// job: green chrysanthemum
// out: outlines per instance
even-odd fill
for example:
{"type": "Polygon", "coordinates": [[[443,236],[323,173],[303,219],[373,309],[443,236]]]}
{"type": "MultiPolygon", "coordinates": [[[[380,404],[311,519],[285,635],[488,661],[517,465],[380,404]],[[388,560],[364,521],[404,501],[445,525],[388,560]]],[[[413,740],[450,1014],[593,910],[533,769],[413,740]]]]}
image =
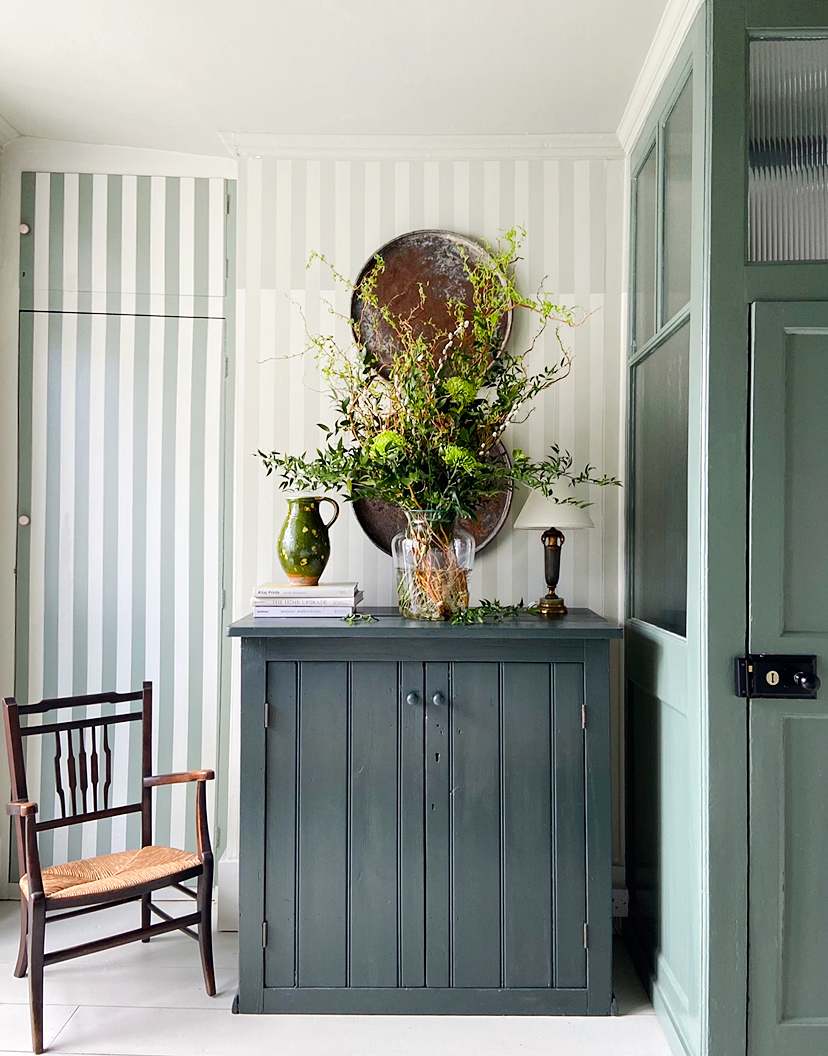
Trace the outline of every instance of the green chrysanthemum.
{"type": "Polygon", "coordinates": [[[466,406],[475,399],[477,392],[473,383],[459,377],[454,376],[447,379],[444,384],[446,390],[455,402],[461,406],[466,406]]]}
{"type": "Polygon", "coordinates": [[[389,460],[402,452],[404,445],[403,439],[399,434],[392,430],[385,430],[377,435],[371,443],[370,452],[371,457],[380,460],[389,460]]]}
{"type": "Polygon", "coordinates": [[[477,466],[477,461],[469,450],[458,445],[450,444],[444,447],[442,451],[443,461],[447,467],[467,473],[473,473],[477,466]]]}

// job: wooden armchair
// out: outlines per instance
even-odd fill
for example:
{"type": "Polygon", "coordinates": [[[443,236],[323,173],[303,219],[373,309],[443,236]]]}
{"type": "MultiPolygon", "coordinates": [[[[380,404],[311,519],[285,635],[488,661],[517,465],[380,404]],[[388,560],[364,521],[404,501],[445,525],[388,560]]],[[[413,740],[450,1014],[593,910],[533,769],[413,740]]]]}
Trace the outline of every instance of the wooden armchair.
{"type": "Polygon", "coordinates": [[[13,798],[5,810],[14,817],[21,876],[21,923],[20,946],[14,976],[29,976],[33,1052],[43,1052],[43,966],[134,941],[148,942],[152,936],[179,929],[198,941],[207,994],[215,996],[211,927],[213,859],[207,823],[206,782],[215,776],[210,770],[152,775],[152,684],[144,683],[143,692],[107,693],[53,699],[19,706],[12,697],[2,700],[13,798]],[[40,868],[37,832],[132,813],[141,813],[141,848],[40,868]],[[197,781],[196,802],[197,854],[152,844],[152,790],[155,786],[197,781]],[[141,904],[141,927],[70,948],[44,954],[45,924],[134,901],[141,904]],[[142,722],[141,801],[118,805],[112,804],[114,726],[142,722]],[[54,775],[59,817],[37,822],[38,805],[30,800],[26,779],[24,741],[35,736],[54,739],[54,775]],[[123,713],[21,726],[20,717],[85,706],[142,700],[141,709],[123,713]],[[196,900],[196,912],[174,918],[151,902],[152,892],[168,885],[196,900]],[[182,882],[197,877],[197,892],[190,891],[182,882]],[[151,923],[153,912],[162,922],[151,923]]]}

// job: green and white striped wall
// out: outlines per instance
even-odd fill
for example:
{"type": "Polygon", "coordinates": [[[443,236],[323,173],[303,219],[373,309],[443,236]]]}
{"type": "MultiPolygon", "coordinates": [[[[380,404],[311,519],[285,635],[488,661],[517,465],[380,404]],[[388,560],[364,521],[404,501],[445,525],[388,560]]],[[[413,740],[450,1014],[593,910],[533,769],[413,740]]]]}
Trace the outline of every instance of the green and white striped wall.
{"type": "MultiPolygon", "coordinates": [[[[156,769],[161,772],[205,766],[218,769],[222,638],[224,441],[226,220],[234,189],[223,180],[74,174],[23,173],[21,255],[19,482],[18,514],[30,520],[18,528],[18,596],[16,634],[16,695],[19,700],[137,687],[147,678],[155,684],[156,769]]],[[[72,830],[42,833],[47,862],[119,850],[137,839],[137,815],[72,830]]],[[[192,797],[167,793],[156,800],[155,842],[193,846],[192,797]]],[[[50,789],[53,745],[48,745],[42,761],[33,752],[30,794],[40,801],[43,818],[56,811],[50,789]]],[[[137,729],[132,744],[125,744],[130,766],[116,770],[115,802],[124,802],[139,765],[137,729]]],[[[119,737],[129,738],[131,724],[118,726],[119,737]]]]}
{"type": "MultiPolygon", "coordinates": [[[[349,297],[318,264],[306,268],[312,250],[323,252],[340,273],[356,278],[365,260],[388,239],[417,228],[443,228],[491,241],[514,224],[527,229],[517,273],[521,288],[533,292],[541,281],[565,304],[581,306],[591,314],[580,328],[564,335],[575,356],[571,375],[540,398],[528,419],[510,431],[507,441],[538,457],[555,441],[571,449],[576,459],[620,476],[623,448],[624,218],[625,198],[624,163],[617,146],[588,142],[582,147],[524,137],[442,137],[412,146],[391,137],[348,137],[348,143],[310,136],[297,146],[282,137],[256,136],[239,148],[239,254],[235,440],[234,618],[249,610],[250,587],[279,573],[276,543],[286,510],[284,496],[249,453],[274,448],[295,453],[314,450],[323,437],[316,424],[332,419],[326,386],[311,355],[305,355],[305,322],[312,333],[333,328],[343,341],[348,341],[349,297]],[[332,318],[329,303],[346,319],[332,318]]],[[[621,556],[623,492],[597,488],[592,515],[597,530],[571,533],[562,562],[561,590],[570,604],[590,607],[612,619],[621,617],[623,605],[621,556]]],[[[537,599],[544,587],[541,541],[531,533],[512,530],[512,518],[496,541],[477,558],[471,584],[474,596],[513,602],[537,599]]],[[[367,540],[347,504],[332,531],[331,580],[360,580],[368,604],[395,604],[390,559],[367,540]]],[[[620,694],[615,696],[614,802],[623,803],[620,694]]],[[[552,334],[537,344],[530,361],[533,368],[560,356],[552,334]]],[[[620,806],[613,821],[616,862],[624,854],[620,806]]],[[[527,348],[528,328],[524,319],[512,331],[511,346],[527,348]]]]}

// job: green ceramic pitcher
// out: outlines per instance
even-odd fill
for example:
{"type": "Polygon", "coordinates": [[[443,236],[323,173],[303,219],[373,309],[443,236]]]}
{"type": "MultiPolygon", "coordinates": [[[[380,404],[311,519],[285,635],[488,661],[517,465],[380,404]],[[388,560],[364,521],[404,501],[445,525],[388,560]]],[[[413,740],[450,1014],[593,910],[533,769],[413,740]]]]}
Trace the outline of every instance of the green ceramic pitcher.
{"type": "Polygon", "coordinates": [[[339,506],[334,500],[325,496],[301,496],[288,499],[288,514],[279,536],[278,547],[280,561],[289,581],[297,586],[316,586],[330,556],[330,544],[328,530],[339,516],[339,506]],[[334,514],[327,523],[322,520],[319,509],[321,502],[329,502],[334,508],[334,514]]]}

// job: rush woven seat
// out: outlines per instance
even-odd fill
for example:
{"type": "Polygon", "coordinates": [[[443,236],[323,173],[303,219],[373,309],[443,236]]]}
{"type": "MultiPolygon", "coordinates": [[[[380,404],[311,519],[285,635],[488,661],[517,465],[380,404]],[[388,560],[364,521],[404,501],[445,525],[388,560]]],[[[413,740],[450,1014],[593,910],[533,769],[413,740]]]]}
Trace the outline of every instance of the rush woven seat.
{"type": "MultiPolygon", "coordinates": [[[[149,882],[164,879],[184,870],[200,866],[200,859],[192,853],[171,848],[153,845],[132,851],[125,851],[43,868],[41,872],[46,898],[64,901],[85,896],[106,894],[149,882]]],[[[28,898],[28,876],[24,875],[19,882],[24,897],[28,898]]]]}
{"type": "MultiPolygon", "coordinates": [[[[19,706],[12,697],[2,700],[13,798],[5,809],[14,818],[20,867],[21,936],[14,976],[29,976],[33,1052],[43,1052],[43,978],[46,965],[138,940],[148,943],[153,936],[179,929],[198,942],[207,994],[215,996],[211,925],[213,858],[207,820],[206,782],[215,776],[209,769],[159,775],[152,774],[152,685],[146,681],[141,691],[56,698],[19,706]],[[41,868],[38,841],[39,831],[128,815],[140,814],[140,847],[41,868]],[[155,786],[196,782],[196,852],[152,844],[152,791],[155,786]],[[130,902],[140,903],[140,927],[69,948],[45,953],[45,927],[51,922],[130,902]],[[123,723],[141,725],[141,781],[132,802],[114,803],[112,789],[120,786],[114,761],[116,743],[129,744],[129,737],[115,737],[115,729],[123,723]],[[25,742],[37,737],[43,764],[40,774],[54,773],[56,816],[38,822],[38,805],[29,800],[25,770],[25,742]],[[168,886],[196,901],[195,912],[174,917],[152,902],[152,892],[168,886]],[[44,721],[50,712],[59,712],[69,708],[71,717],[62,721],[44,721]],[[44,717],[31,726],[20,723],[28,715],[44,717]],[[140,710],[125,710],[119,706],[141,700],[140,710]],[[55,750],[52,764],[45,761],[50,742],[55,750]],[[184,882],[195,879],[198,888],[194,891],[184,882]],[[84,709],[87,718],[78,718],[78,709],[84,709]],[[152,914],[162,919],[152,924],[152,914]]],[[[121,771],[132,772],[125,758],[121,771]]]]}

